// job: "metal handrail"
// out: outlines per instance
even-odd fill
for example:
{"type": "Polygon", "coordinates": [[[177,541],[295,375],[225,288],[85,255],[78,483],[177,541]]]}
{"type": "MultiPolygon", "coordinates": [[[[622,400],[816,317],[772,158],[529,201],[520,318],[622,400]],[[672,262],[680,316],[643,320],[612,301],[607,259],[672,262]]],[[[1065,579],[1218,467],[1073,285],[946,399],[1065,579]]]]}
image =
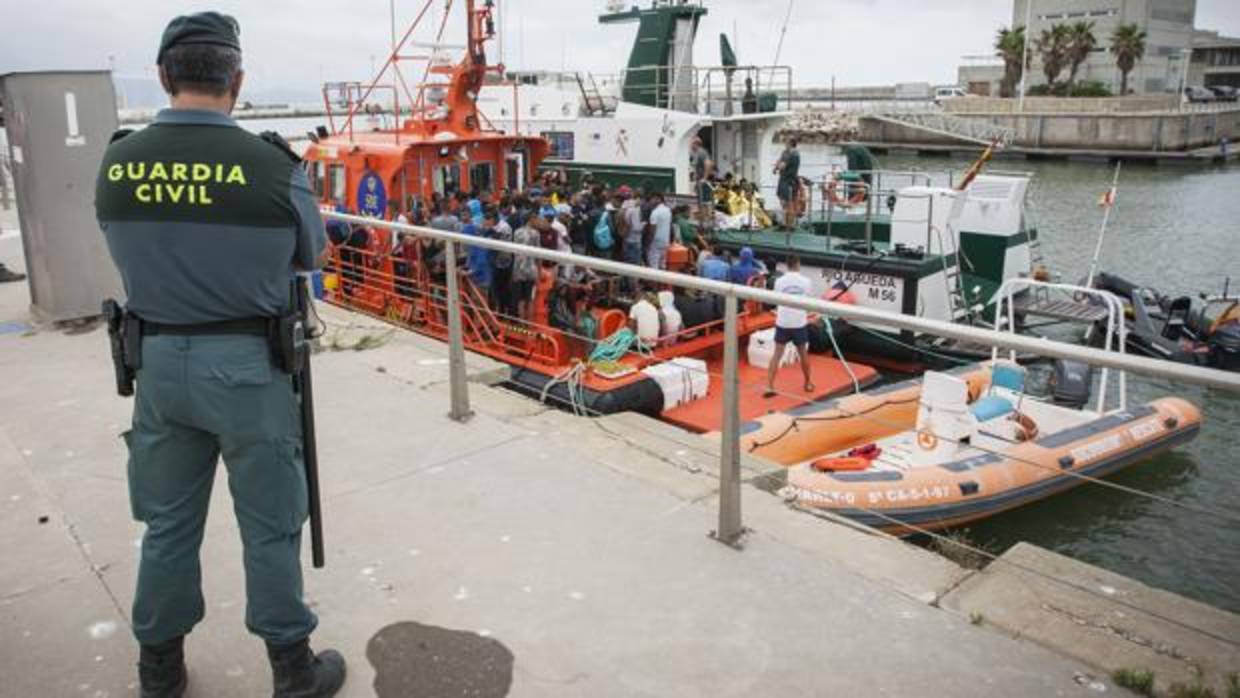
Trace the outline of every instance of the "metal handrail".
{"type": "Polygon", "coordinates": [[[562,264],[569,264],[652,282],[717,294],[729,298],[795,308],[856,322],[938,336],[1048,357],[1081,361],[1102,367],[1134,372],[1211,388],[1240,392],[1240,374],[1069,344],[1042,337],[1033,337],[824,300],[791,295],[578,254],[562,252],[360,216],[325,211],[324,218],[359,225],[385,228],[422,237],[527,256],[562,264]]]}

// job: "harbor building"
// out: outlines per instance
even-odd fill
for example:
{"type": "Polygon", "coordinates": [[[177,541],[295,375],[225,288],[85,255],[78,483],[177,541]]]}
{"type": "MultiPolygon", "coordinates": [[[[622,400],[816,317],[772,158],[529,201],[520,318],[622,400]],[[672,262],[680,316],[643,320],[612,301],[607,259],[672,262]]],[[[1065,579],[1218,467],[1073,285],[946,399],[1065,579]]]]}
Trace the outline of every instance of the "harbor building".
{"type": "MultiPolygon", "coordinates": [[[[1177,92],[1182,84],[1195,84],[1185,72],[1194,43],[1196,0],[1014,0],[1010,26],[1024,26],[1028,20],[1032,67],[1027,72],[1027,88],[1046,83],[1035,41],[1042,32],[1058,24],[1093,23],[1093,31],[1098,43],[1091,56],[1081,65],[1077,81],[1100,81],[1118,95],[1122,76],[1110,48],[1110,36],[1121,24],[1135,24],[1146,34],[1144,55],[1128,76],[1128,90],[1136,94],[1154,94],[1177,92]]],[[[987,47],[987,55],[967,56],[958,71],[959,81],[972,94],[997,96],[1003,75],[1002,62],[993,56],[993,47],[987,47]]],[[[1066,68],[1060,79],[1067,76],[1066,68]]]]}
{"type": "Polygon", "coordinates": [[[1197,31],[1193,37],[1191,58],[1189,66],[1188,84],[1208,87],[1222,85],[1240,88],[1240,38],[1222,36],[1212,31],[1197,31]]]}

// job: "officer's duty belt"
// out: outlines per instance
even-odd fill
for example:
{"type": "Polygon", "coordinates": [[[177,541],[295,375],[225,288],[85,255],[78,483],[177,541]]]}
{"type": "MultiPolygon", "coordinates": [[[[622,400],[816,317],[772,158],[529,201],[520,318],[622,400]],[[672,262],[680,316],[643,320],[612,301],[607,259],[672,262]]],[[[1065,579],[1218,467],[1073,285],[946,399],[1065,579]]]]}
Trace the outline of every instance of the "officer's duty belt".
{"type": "Polygon", "coordinates": [[[143,321],[141,324],[143,336],[169,335],[180,336],[231,335],[244,335],[268,337],[271,326],[271,320],[267,318],[260,318],[256,317],[206,323],[192,324],[166,324],[143,321]]]}

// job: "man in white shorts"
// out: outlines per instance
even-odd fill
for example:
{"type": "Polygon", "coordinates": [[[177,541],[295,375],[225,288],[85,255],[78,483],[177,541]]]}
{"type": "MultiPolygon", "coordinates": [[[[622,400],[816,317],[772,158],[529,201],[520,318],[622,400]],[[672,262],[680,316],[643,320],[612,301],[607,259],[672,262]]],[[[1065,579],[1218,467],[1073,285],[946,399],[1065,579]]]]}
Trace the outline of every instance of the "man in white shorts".
{"type": "MultiPolygon", "coordinates": [[[[804,377],[804,388],[807,393],[814,391],[808,359],[808,314],[805,310],[784,306],[778,306],[776,311],[775,350],[768,367],[768,379],[765,397],[773,397],[776,393],[774,386],[776,374],[781,364],[788,344],[793,344],[799,355],[801,369],[804,377]]],[[[788,258],[786,264],[786,272],[775,281],[774,292],[806,297],[810,297],[812,289],[810,280],[800,273],[800,259],[794,255],[788,258]]]]}

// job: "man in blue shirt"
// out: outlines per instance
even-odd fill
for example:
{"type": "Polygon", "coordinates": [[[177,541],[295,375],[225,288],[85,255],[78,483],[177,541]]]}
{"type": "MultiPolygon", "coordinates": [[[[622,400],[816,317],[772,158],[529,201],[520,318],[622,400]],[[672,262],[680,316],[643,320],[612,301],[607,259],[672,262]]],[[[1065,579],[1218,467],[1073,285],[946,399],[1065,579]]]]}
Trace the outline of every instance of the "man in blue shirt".
{"type": "Polygon", "coordinates": [[[703,252],[698,262],[699,276],[716,281],[727,282],[729,278],[730,266],[718,247],[703,252]]]}
{"type": "MultiPolygon", "coordinates": [[[[467,247],[467,264],[468,272],[472,280],[482,293],[484,297],[488,297],[493,277],[493,251],[487,248],[471,245],[467,247]]],[[[483,230],[473,222],[473,216],[469,208],[461,210],[462,234],[477,237],[486,237],[483,230]]]]}

